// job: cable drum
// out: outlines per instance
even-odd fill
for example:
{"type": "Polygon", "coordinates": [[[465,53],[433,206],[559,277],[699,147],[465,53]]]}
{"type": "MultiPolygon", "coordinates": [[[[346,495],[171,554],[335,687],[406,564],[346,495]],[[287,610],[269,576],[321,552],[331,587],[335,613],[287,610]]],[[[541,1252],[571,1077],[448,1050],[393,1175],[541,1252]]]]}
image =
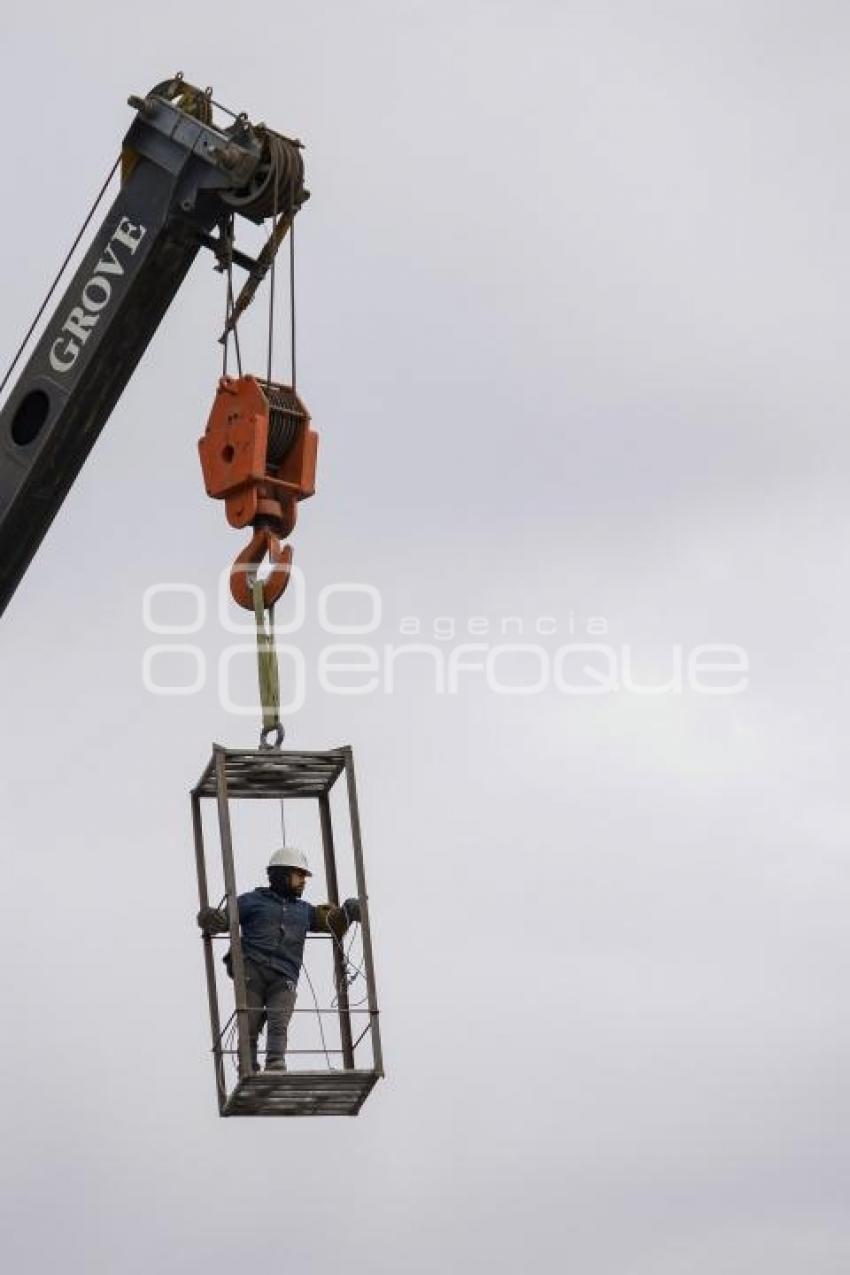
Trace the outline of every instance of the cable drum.
{"type": "Polygon", "coordinates": [[[270,130],[257,128],[257,133],[263,140],[262,156],[248,184],[236,190],[220,192],[222,201],[243,215],[258,222],[274,215],[289,212],[291,208],[297,209],[307,196],[304,187],[304,165],[298,144],[270,130]]]}
{"type": "Polygon", "coordinates": [[[307,419],[307,415],[291,387],[267,381],[257,381],[269,404],[269,421],[267,459],[269,467],[274,468],[280,465],[296,438],[299,425],[307,419]]]}

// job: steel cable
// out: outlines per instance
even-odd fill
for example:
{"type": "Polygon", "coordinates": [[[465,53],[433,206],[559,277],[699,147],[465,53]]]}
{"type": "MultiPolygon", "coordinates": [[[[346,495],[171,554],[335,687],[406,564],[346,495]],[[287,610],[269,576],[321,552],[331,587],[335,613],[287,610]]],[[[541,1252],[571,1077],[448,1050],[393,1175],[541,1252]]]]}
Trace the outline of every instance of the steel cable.
{"type": "Polygon", "coordinates": [[[93,204],[62,263],[41,305],[16,352],[8,369],[0,383],[0,393],[2,393],[45,310],[96,211],[121,161],[120,153],[112,166],[93,204]]]}

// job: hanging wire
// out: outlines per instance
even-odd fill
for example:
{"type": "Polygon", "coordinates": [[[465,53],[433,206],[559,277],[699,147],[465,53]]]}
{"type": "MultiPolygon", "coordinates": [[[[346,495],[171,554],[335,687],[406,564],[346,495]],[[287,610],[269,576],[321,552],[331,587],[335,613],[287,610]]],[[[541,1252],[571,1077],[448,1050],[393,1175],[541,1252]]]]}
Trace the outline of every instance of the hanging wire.
{"type": "Polygon", "coordinates": [[[230,237],[229,218],[225,218],[222,222],[220,234],[225,241],[226,264],[225,269],[226,286],[225,293],[225,311],[224,334],[222,360],[222,377],[227,376],[228,368],[229,342],[229,322],[232,309],[232,241],[230,237]]]}
{"type": "Polygon", "coordinates": [[[276,252],[274,242],[277,225],[278,208],[277,204],[278,196],[277,174],[275,170],[274,177],[274,202],[270,233],[268,242],[272,250],[270,267],[269,308],[267,346],[267,382],[271,385],[272,377],[275,302],[276,252]]]}
{"type": "MultiPolygon", "coordinates": [[[[241,379],[243,374],[241,353],[238,330],[238,318],[232,327],[238,374],[241,379]]],[[[231,312],[232,313],[235,307],[232,277],[232,264],[228,283],[231,312]]]]}
{"type": "Polygon", "coordinates": [[[238,1029],[234,1017],[233,1025],[229,1029],[225,1037],[224,1045],[226,1054],[230,1061],[236,1075],[239,1076],[240,1066],[238,1055],[238,1029]]]}
{"type": "Polygon", "coordinates": [[[365,964],[365,952],[361,952],[359,964],[355,967],[350,959],[350,954],[359,933],[359,927],[356,923],[352,930],[352,936],[347,950],[344,954],[346,966],[354,971],[350,976],[349,982],[352,983],[359,977],[364,976],[365,964]]]}
{"type": "Polygon", "coordinates": [[[303,971],[306,975],[313,999],[324,1054],[328,1070],[335,1070],[331,1063],[322,1020],[322,1015],[319,1006],[318,1000],[310,974],[305,963],[302,967],[303,971]]]}
{"type": "Polygon", "coordinates": [[[229,1061],[238,1075],[239,1067],[237,1042],[237,1017],[235,1009],[220,1031],[218,1043],[223,1055],[224,1065],[229,1061]]]}
{"type": "Polygon", "coordinates": [[[295,177],[291,174],[290,181],[290,207],[289,211],[290,221],[289,235],[290,239],[290,328],[291,358],[291,384],[294,392],[296,388],[296,318],[295,295],[295,177]]]}
{"type": "Polygon", "coordinates": [[[46,295],[16,352],[0,384],[0,393],[2,393],[45,310],[98,207],[121,161],[121,155],[119,154],[104,181],[97,196],[48,290],[46,295]]]}
{"type": "MultiPolygon", "coordinates": [[[[230,336],[231,328],[230,321],[234,310],[235,304],[233,285],[233,254],[234,232],[234,215],[230,214],[222,224],[221,232],[226,244],[226,280],[225,325],[223,345],[223,366],[222,375],[227,375],[230,336]]],[[[238,375],[242,377],[242,364],[237,321],[232,324],[232,331],[236,356],[238,375]]]]}
{"type": "MultiPolygon", "coordinates": [[[[289,289],[291,386],[295,391],[297,378],[296,361],[296,317],[295,294],[295,175],[290,173],[288,210],[279,215],[288,219],[289,227],[289,289]]],[[[268,372],[267,381],[272,382],[272,358],[275,309],[276,251],[271,258],[268,336],[268,353],[267,360],[268,372]]],[[[269,242],[273,240],[277,231],[278,207],[278,188],[275,184],[274,201],[274,212],[269,242]]]]}
{"type": "MultiPolygon", "coordinates": [[[[365,954],[361,956],[360,962],[356,967],[349,957],[359,930],[355,924],[347,952],[341,939],[331,930],[331,936],[338,949],[343,962],[343,980],[341,984],[334,970],[334,982],[336,994],[331,1004],[331,1009],[339,1007],[340,998],[360,978],[364,976],[365,954]]],[[[368,999],[367,994],[360,1001],[348,1003],[348,1009],[356,1008],[368,999]]]]}

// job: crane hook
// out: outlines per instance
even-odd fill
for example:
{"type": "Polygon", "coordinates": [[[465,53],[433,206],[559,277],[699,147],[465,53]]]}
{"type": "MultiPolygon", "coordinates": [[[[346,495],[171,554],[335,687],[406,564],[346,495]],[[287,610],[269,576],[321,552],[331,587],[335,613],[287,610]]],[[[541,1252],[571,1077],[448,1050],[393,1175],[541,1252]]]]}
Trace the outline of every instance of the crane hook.
{"type": "Polygon", "coordinates": [[[266,609],[271,608],[283,594],[289,581],[293,553],[290,545],[283,546],[278,535],[266,526],[256,529],[249,545],[235,558],[230,575],[230,589],[235,602],[241,607],[250,611],[254,610],[252,584],[257,575],[257,569],[268,555],[271,570],[263,582],[263,601],[266,609]]]}

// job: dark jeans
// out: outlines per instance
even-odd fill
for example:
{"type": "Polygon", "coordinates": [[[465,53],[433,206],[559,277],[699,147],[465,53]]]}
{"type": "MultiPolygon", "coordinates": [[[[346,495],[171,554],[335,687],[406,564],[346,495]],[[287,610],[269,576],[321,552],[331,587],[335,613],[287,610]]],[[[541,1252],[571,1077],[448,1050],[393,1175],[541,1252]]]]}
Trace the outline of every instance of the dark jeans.
{"type": "Polygon", "coordinates": [[[258,1041],[264,1010],[267,1017],[266,1063],[282,1061],[286,1050],[288,1026],[296,1003],[296,989],[289,978],[247,957],[244,962],[247,1004],[249,1008],[248,1021],[252,1059],[256,1070],[258,1066],[258,1041]]]}

